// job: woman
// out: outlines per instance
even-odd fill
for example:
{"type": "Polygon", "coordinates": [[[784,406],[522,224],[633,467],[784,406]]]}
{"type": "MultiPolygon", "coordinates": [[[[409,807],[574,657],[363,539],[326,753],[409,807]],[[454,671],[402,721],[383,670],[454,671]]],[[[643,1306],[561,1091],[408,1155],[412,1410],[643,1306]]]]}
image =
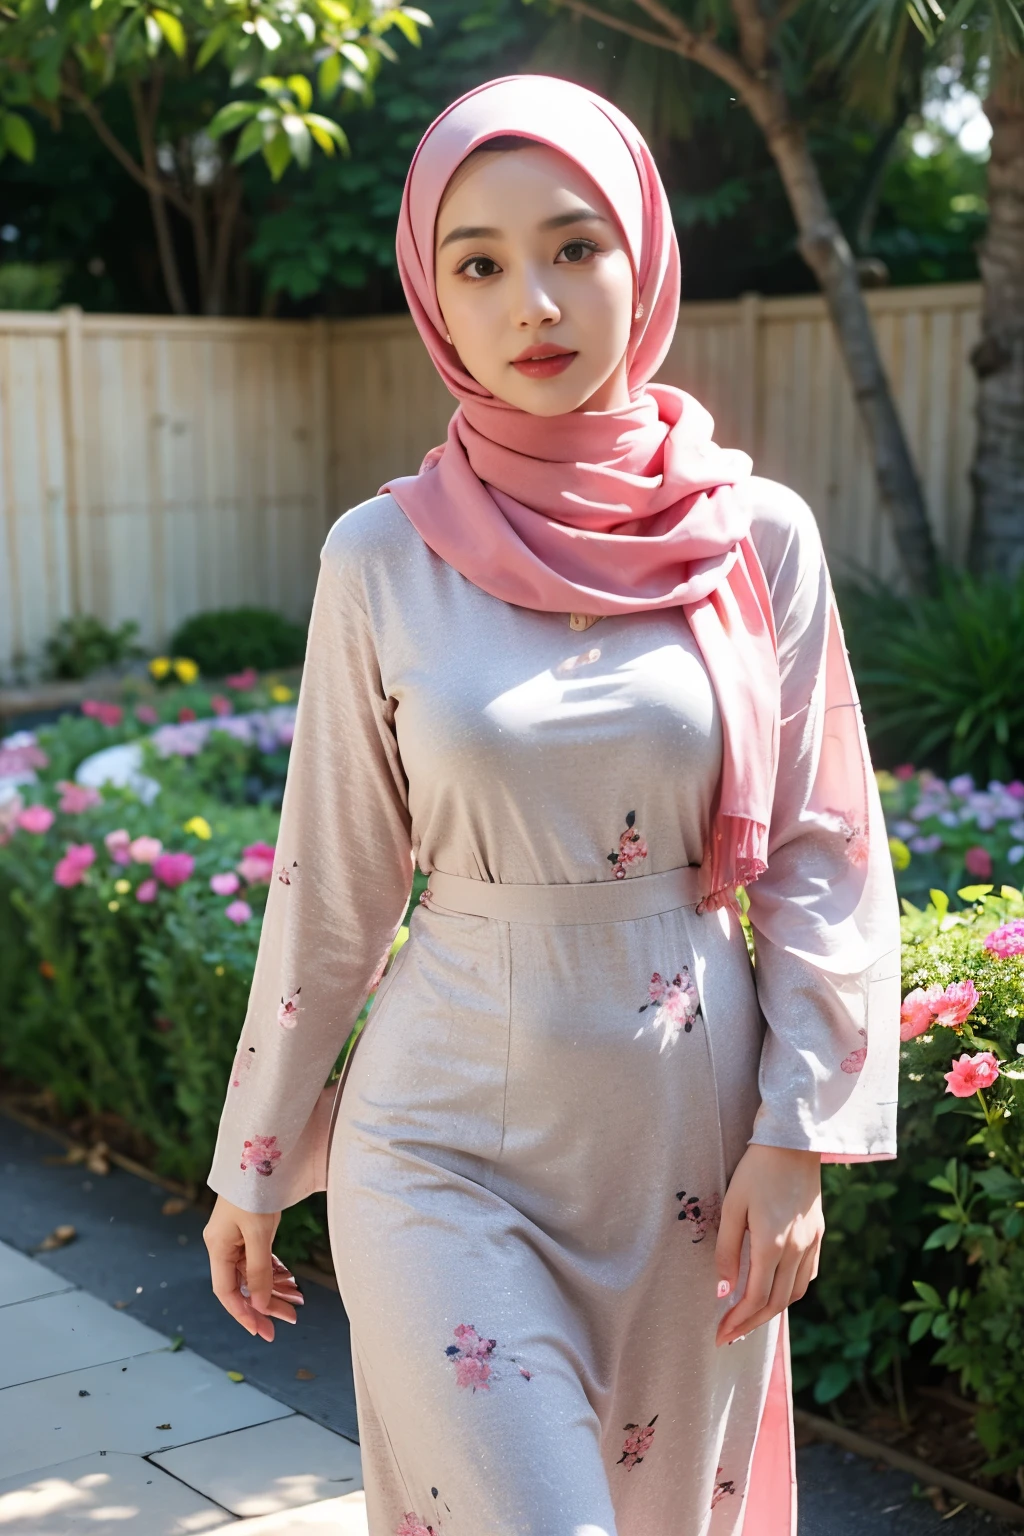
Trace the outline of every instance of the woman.
{"type": "Polygon", "coordinates": [[[245,1327],[272,1339],[274,1318],[294,1321],[297,1288],[270,1251],[281,1208],[326,1187],[335,1264],[350,1325],[371,1536],[789,1536],[795,1521],[784,1311],[815,1275],[821,1238],[820,1163],[892,1156],[899,1005],[895,895],[881,815],[815,521],[795,494],[750,476],[749,458],[714,446],[708,414],[684,393],[648,382],[665,356],[677,318],[680,266],[664,191],[644,141],[615,107],[555,78],[511,77],[470,92],[428,129],[409,171],[397,241],[412,317],[458,406],[443,448],[333,526],[323,549],[268,912],[210,1182],[220,1196],[207,1230],[216,1294],[245,1327]],[[431,879],[338,1088],[320,1090],[403,920],[416,861],[431,879]],[[734,892],[746,885],[757,960],[752,971],[734,892]]]}

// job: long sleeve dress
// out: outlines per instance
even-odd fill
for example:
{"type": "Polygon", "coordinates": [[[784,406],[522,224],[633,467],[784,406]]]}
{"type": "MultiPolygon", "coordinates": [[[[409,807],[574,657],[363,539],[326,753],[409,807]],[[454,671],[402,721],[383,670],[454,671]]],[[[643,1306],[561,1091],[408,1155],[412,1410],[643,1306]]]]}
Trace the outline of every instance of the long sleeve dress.
{"type": "Polygon", "coordinates": [[[339,1084],[324,1085],[405,917],[415,866],[493,886],[560,888],[631,882],[700,863],[722,757],[721,722],[709,677],[681,610],[608,617],[580,636],[563,616],[514,607],[482,592],[434,554],[386,494],[347,512],[331,529],[322,552],[272,882],[251,993],[222,1117],[210,1186],[247,1211],[275,1211],[326,1188],[335,1265],[351,1331],[370,1536],[789,1536],[795,1527],[784,1323],[778,1319],[719,1350],[714,1240],[722,1195],[748,1142],[812,1150],[839,1161],[894,1156],[899,994],[897,906],[880,807],[869,778],[862,817],[821,799],[859,724],[816,525],[804,502],[781,486],[751,480],[752,533],[773,597],[782,681],[781,749],[768,870],[749,890],[756,966],[736,915],[687,906],[624,920],[546,923],[418,905],[339,1084]]]}

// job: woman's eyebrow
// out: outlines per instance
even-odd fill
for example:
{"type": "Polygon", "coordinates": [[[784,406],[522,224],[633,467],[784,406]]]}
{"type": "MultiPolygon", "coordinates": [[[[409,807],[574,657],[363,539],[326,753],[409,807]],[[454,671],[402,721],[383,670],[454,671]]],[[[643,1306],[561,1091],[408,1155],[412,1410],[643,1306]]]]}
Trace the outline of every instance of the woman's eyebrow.
{"type": "MultiPolygon", "coordinates": [[[[601,214],[584,206],[580,206],[545,220],[538,227],[544,230],[551,230],[583,222],[608,222],[601,214]]],[[[500,238],[503,234],[500,229],[490,226],[457,226],[450,231],[439,244],[438,251],[452,243],[463,240],[490,239],[500,238]]]]}
{"type": "Polygon", "coordinates": [[[564,213],[556,215],[542,222],[539,227],[545,230],[555,229],[582,222],[608,222],[603,216],[594,210],[584,206],[580,206],[564,213]]]}
{"type": "Polygon", "coordinates": [[[488,238],[499,238],[502,232],[495,227],[481,226],[457,226],[450,231],[441,242],[438,249],[442,249],[449,244],[460,240],[488,238]]]}

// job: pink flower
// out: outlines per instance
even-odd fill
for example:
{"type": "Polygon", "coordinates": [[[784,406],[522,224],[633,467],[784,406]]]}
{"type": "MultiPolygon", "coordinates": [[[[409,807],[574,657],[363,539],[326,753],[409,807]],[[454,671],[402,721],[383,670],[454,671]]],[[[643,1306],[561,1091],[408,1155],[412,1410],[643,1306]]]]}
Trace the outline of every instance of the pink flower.
{"type": "Polygon", "coordinates": [[[863,1069],[867,1054],[867,1046],[856,1049],[848,1054],[841,1063],[841,1070],[845,1073],[852,1075],[859,1074],[863,1069]]]}
{"type": "Polygon", "coordinates": [[[161,854],[163,846],[161,840],[147,836],[141,836],[134,839],[129,846],[129,850],[132,861],[141,864],[152,864],[157,857],[161,854]]]}
{"type": "Polygon", "coordinates": [[[1015,799],[1024,800],[1024,782],[1018,780],[1014,780],[1005,785],[1006,792],[1015,799]]]}
{"type": "Polygon", "coordinates": [[[240,883],[238,876],[232,871],[215,874],[210,880],[210,886],[214,893],[221,896],[231,896],[239,889],[240,883]]]}
{"type": "Polygon", "coordinates": [[[243,900],[236,900],[228,905],[225,909],[225,916],[231,921],[237,924],[247,922],[252,916],[252,908],[243,900]]]}
{"type": "Polygon", "coordinates": [[[236,690],[247,690],[253,688],[259,680],[259,674],[254,668],[250,667],[239,673],[227,677],[225,681],[228,686],[236,690]]]}
{"type": "Polygon", "coordinates": [[[620,836],[618,850],[608,855],[608,860],[613,864],[613,876],[617,879],[625,879],[626,869],[631,865],[648,858],[648,847],[641,835],[635,828],[635,811],[630,811],[625,818],[626,826],[624,831],[620,836]]]}
{"type": "Polygon", "coordinates": [[[700,1006],[698,993],[687,966],[670,981],[656,972],[652,975],[648,990],[649,1002],[641,1006],[639,1012],[643,1012],[652,1005],[657,1005],[657,1010],[650,1026],[655,1032],[659,1029],[663,1030],[662,1050],[668,1045],[674,1044],[681,1030],[689,1033],[699,1013],[700,1006]]]}
{"type": "Polygon", "coordinates": [[[243,858],[236,867],[238,871],[249,884],[269,884],[273,875],[275,852],[274,846],[261,842],[249,846],[243,850],[243,858]]]}
{"type": "Polygon", "coordinates": [[[77,814],[101,804],[103,798],[97,789],[67,781],[58,781],[57,788],[63,792],[58,808],[62,813],[77,814]]]}
{"type": "Polygon", "coordinates": [[[273,1172],[274,1164],[283,1156],[277,1145],[277,1136],[254,1135],[250,1140],[244,1140],[241,1165],[243,1173],[249,1167],[253,1167],[261,1176],[268,1176],[273,1172]]]}
{"type": "Polygon", "coordinates": [[[0,803],[0,847],[10,841],[18,827],[18,820],[24,807],[24,802],[19,793],[15,792],[0,803]]]}
{"type": "Polygon", "coordinates": [[[38,804],[27,807],[17,815],[17,825],[24,830],[34,834],[44,834],[52,825],[55,819],[54,812],[42,804],[38,804]]]}
{"type": "Polygon", "coordinates": [[[912,779],[916,773],[916,767],[912,764],[903,764],[896,767],[893,771],[894,777],[902,781],[906,781],[912,779]]]}
{"type": "Polygon", "coordinates": [[[86,700],[81,706],[83,714],[100,720],[104,725],[112,727],[120,725],[123,719],[123,710],[121,706],[110,702],[91,700],[86,700]]]}
{"type": "Polygon", "coordinates": [[[993,863],[991,855],[987,849],[980,845],[976,845],[966,850],[964,857],[964,863],[968,872],[973,876],[986,880],[991,877],[993,870],[993,863]]]}
{"type": "Polygon", "coordinates": [[[1024,954],[1024,920],[1012,918],[989,934],[984,941],[984,946],[990,953],[999,958],[1006,958],[1024,954]]]}
{"type": "Polygon", "coordinates": [[[931,1026],[934,1018],[933,1005],[943,994],[943,989],[937,985],[925,991],[919,988],[908,993],[901,1006],[900,1021],[900,1041],[907,1041],[927,1031],[931,1026]]]}
{"type": "Polygon", "coordinates": [[[949,984],[942,995],[933,1006],[935,1024],[958,1029],[976,1006],[979,1000],[979,995],[972,979],[949,984]]]}
{"type": "Polygon", "coordinates": [[[153,860],[152,868],[153,873],[159,881],[170,889],[174,889],[185,883],[192,875],[195,865],[194,857],[186,852],[163,852],[153,860]]]}
{"type": "Polygon", "coordinates": [[[456,1362],[456,1385],[461,1388],[489,1390],[490,1365],[484,1360],[470,1356],[458,1358],[456,1362]]]}
{"type": "Polygon", "coordinates": [[[624,1464],[628,1470],[640,1462],[652,1443],[655,1433],[654,1426],[657,1416],[646,1426],[631,1424],[625,1426],[627,1433],[622,1449],[623,1453],[619,1460],[619,1464],[624,1464]]]}
{"type": "Polygon", "coordinates": [[[111,859],[118,864],[125,865],[131,862],[130,846],[131,842],[130,834],[124,828],[115,830],[105,835],[104,842],[111,859]]]}
{"type": "Polygon", "coordinates": [[[679,1221],[687,1221],[694,1227],[696,1235],[691,1239],[694,1244],[701,1242],[705,1237],[709,1229],[718,1230],[721,1219],[721,1198],[717,1192],[703,1199],[697,1195],[687,1196],[686,1191],[677,1191],[676,1198],[683,1202],[678,1215],[679,1221]]]}
{"type": "Polygon", "coordinates": [[[53,880],[59,885],[68,889],[81,883],[86,870],[95,860],[95,850],[91,844],[78,844],[68,843],[65,855],[55,866],[53,880]]]}
{"type": "Polygon", "coordinates": [[[952,1070],[944,1075],[947,1085],[946,1091],[959,1098],[969,1097],[976,1092],[992,1086],[999,1074],[999,1066],[992,1052],[979,1052],[973,1057],[964,1054],[952,1063],[952,1070]]]}
{"type": "Polygon", "coordinates": [[[159,889],[158,882],[152,877],[140,883],[135,892],[136,898],[140,903],[150,903],[156,900],[159,889]]]}
{"type": "Polygon", "coordinates": [[[192,722],[198,718],[195,710],[187,706],[182,706],[178,712],[177,718],[180,723],[192,722]]]}
{"type": "Polygon", "coordinates": [[[142,703],[136,706],[135,711],[136,718],[141,724],[154,725],[157,723],[159,718],[158,713],[153,705],[142,703]]]}
{"type": "Polygon", "coordinates": [[[434,1529],[413,1512],[406,1512],[402,1521],[395,1532],[395,1536],[435,1536],[434,1529]]]}
{"type": "Polygon", "coordinates": [[[232,701],[222,694],[214,694],[210,700],[211,707],[216,715],[221,716],[230,715],[233,711],[233,705],[232,701]]]}
{"type": "Polygon", "coordinates": [[[283,996],[277,1014],[277,1021],[284,1028],[289,1030],[296,1027],[300,1008],[296,1000],[301,992],[301,986],[286,1000],[283,996]]]}

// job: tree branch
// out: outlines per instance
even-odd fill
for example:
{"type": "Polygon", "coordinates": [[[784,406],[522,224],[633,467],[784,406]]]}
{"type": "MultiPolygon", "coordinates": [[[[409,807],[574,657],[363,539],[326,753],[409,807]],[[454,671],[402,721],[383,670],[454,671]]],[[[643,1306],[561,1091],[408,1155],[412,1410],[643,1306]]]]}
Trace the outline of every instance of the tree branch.
{"type": "Polygon", "coordinates": [[[666,30],[661,34],[638,26],[582,0],[554,0],[555,4],[638,40],[697,62],[728,84],[746,101],[749,93],[762,89],[761,85],[745,68],[741,62],[718,45],[711,37],[693,32],[685,23],[658,0],[634,0],[634,4],[666,30]]]}
{"type": "Polygon", "coordinates": [[[79,109],[91,124],[101,141],[115,157],[131,177],[151,195],[166,197],[186,217],[191,217],[188,205],[175,188],[166,186],[159,178],[154,182],[111,130],[94,102],[65,76],[61,83],[62,91],[79,109]]]}
{"type": "Polygon", "coordinates": [[[169,302],[174,313],[181,315],[189,312],[181,280],[165,198],[170,189],[159,179],[155,145],[155,128],[162,82],[158,74],[153,83],[150,101],[147,105],[140,81],[132,80],[129,88],[145,171],[160,263],[169,302]]]}
{"type": "Polygon", "coordinates": [[[554,0],[561,7],[652,46],[671,51],[679,51],[672,40],[663,34],[651,31],[604,12],[582,0],[554,0]]]}

